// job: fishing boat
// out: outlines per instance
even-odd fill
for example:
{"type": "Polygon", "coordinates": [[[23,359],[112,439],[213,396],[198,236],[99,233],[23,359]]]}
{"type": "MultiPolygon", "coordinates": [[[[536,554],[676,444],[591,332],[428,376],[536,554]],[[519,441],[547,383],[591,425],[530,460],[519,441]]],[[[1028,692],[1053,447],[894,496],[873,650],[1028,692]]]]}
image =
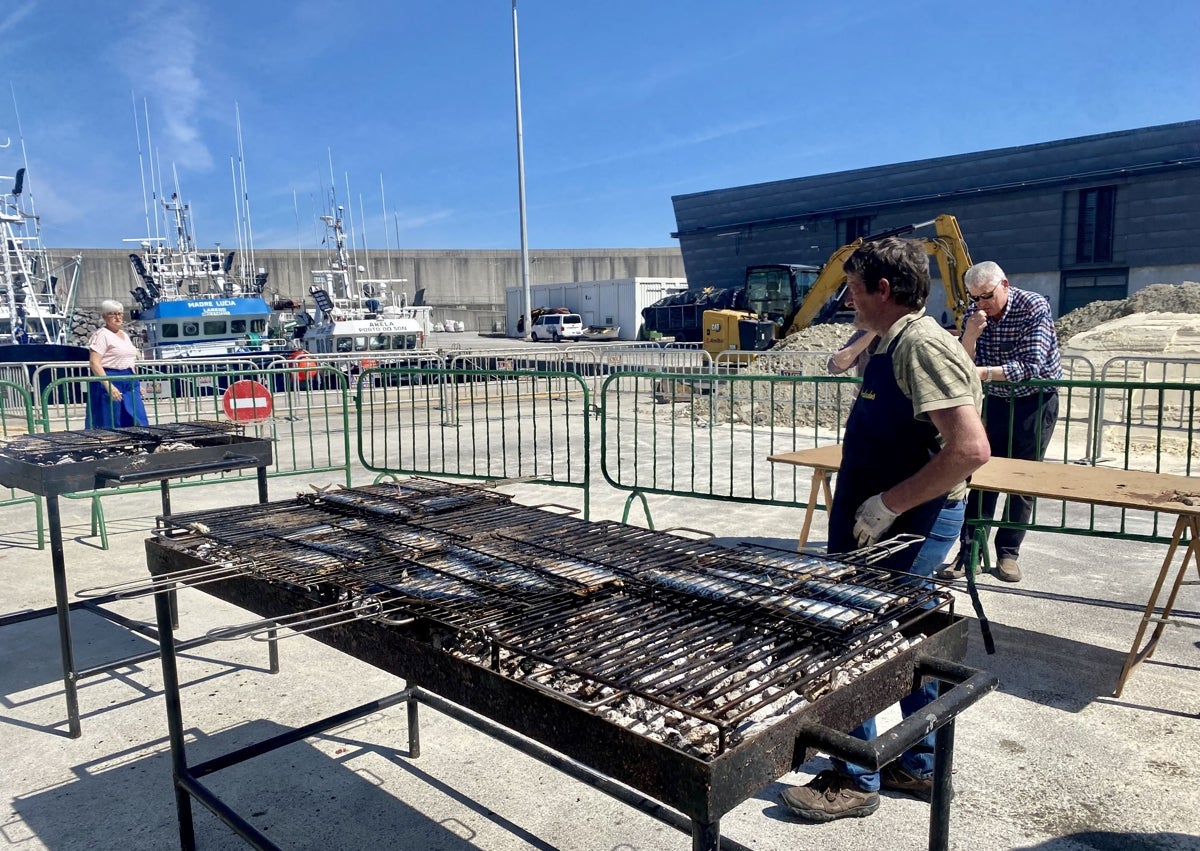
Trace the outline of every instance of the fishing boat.
{"type": "Polygon", "coordinates": [[[281,356],[291,351],[290,342],[270,335],[273,313],[263,294],[269,276],[263,269],[253,273],[244,263],[236,265],[237,251],[197,250],[190,224],[189,207],[174,194],[162,204],[173,236],[140,240],[141,251],[129,255],[135,286],[130,292],[140,308],[135,318],[142,323],[142,348],[145,358],[160,360],[241,356],[252,353],[281,356]]]}
{"type": "Polygon", "coordinates": [[[60,268],[52,268],[40,237],[40,223],[24,190],[26,168],[19,168],[14,176],[0,176],[7,190],[0,198],[0,237],[3,241],[3,259],[0,263],[0,363],[33,365],[62,361],[87,361],[87,348],[71,341],[71,326],[81,259],[75,256],[60,268]]]}
{"type": "Polygon", "coordinates": [[[316,307],[315,317],[302,316],[296,335],[307,352],[319,355],[332,355],[353,365],[366,368],[398,361],[405,355],[424,348],[432,328],[431,307],[409,304],[401,287],[405,279],[366,277],[366,269],[353,263],[349,256],[342,216],[345,208],[335,205],[332,214],[320,217],[326,228],[327,268],[313,270],[313,283],[309,288],[316,307]]]}

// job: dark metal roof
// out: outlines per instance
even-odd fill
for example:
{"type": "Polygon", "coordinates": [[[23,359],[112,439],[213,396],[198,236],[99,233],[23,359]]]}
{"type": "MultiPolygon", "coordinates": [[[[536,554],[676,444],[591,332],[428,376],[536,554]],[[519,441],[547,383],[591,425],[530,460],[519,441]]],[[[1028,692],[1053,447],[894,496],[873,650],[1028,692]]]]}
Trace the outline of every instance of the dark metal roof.
{"type": "Polygon", "coordinates": [[[1200,167],[1200,120],[901,163],[673,196],[678,229],[675,238],[734,228],[784,224],[820,215],[857,214],[903,204],[954,200],[1043,187],[1102,182],[1133,176],[1200,167]]]}

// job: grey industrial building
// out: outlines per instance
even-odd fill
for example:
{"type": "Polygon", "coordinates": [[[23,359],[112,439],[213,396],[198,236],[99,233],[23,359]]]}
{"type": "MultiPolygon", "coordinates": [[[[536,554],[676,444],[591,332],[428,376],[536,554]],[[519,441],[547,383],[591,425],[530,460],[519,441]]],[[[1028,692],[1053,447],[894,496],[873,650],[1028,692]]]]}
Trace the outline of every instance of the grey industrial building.
{"type": "Polygon", "coordinates": [[[945,212],[957,217],[974,260],[996,260],[1015,285],[1045,294],[1058,315],[1097,299],[1120,299],[1150,284],[1200,280],[1200,121],[1186,122],[695,193],[673,197],[680,246],[690,288],[740,284],[746,266],[769,263],[822,263],[834,250],[860,236],[929,220],[945,212]]]}
{"type": "MultiPolygon", "coordinates": [[[[353,259],[371,277],[403,279],[402,290],[408,299],[433,306],[434,321],[456,320],[464,323],[466,330],[490,331],[502,326],[505,313],[505,289],[523,282],[519,250],[394,250],[359,251],[353,259]]],[[[557,283],[639,277],[683,278],[683,262],[676,247],[654,248],[586,249],[539,249],[530,251],[530,283],[557,283]]],[[[127,249],[57,249],[50,252],[53,264],[79,254],[82,258],[81,285],[75,302],[81,309],[94,310],[104,298],[115,298],[133,307],[130,291],[134,283],[127,249]]],[[[328,268],[329,257],[318,250],[272,249],[255,251],[252,265],[268,272],[267,299],[313,304],[308,292],[314,269],[328,268]]]]}

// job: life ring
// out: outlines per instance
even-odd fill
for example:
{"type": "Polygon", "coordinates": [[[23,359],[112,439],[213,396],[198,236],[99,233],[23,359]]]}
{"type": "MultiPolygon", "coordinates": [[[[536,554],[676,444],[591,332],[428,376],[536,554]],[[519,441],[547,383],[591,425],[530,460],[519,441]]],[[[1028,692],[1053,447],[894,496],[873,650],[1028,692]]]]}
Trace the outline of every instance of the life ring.
{"type": "Polygon", "coordinates": [[[311,380],[316,377],[318,371],[316,362],[305,350],[298,350],[291,353],[288,357],[289,365],[296,370],[293,374],[297,382],[302,383],[311,380]]]}

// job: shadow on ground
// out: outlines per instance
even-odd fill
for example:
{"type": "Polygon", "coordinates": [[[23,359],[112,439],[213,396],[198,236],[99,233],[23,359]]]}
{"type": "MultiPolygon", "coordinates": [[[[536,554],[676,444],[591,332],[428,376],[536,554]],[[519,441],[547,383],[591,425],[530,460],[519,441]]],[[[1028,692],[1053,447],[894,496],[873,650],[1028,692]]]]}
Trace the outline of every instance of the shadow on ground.
{"type": "MultiPolygon", "coordinates": [[[[330,754],[307,742],[293,744],[207,776],[201,781],[224,803],[283,848],[357,849],[388,844],[387,838],[403,837],[404,847],[467,851],[479,848],[476,832],[456,818],[433,819],[395,797],[370,767],[381,759],[393,766],[393,752],[339,737],[324,743],[330,754]]],[[[74,767],[75,780],[16,797],[12,803],[17,818],[2,826],[2,834],[9,843],[37,840],[49,849],[80,848],[81,830],[96,841],[91,847],[159,848],[177,845],[178,825],[171,781],[171,758],[162,739],[128,751],[112,753],[74,767]]],[[[289,731],[270,721],[256,721],[209,736],[196,729],[187,731],[189,761],[196,763],[289,731]]],[[[553,847],[404,761],[400,767],[513,833],[532,848],[553,851],[553,847]]],[[[197,843],[202,848],[245,848],[245,843],[201,805],[192,802],[197,843]]]]}

